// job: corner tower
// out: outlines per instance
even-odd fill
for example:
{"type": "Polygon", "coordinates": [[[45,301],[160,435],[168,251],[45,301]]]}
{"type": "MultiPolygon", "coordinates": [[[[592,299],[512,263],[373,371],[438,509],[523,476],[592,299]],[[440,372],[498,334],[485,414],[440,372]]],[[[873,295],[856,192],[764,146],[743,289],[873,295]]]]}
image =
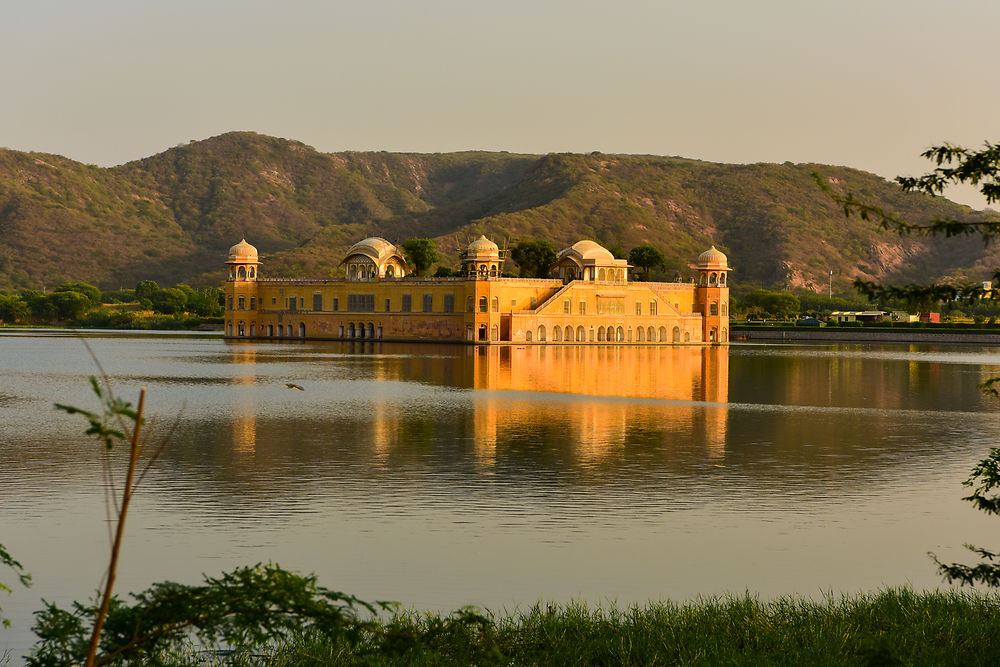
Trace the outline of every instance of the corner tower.
{"type": "Polygon", "coordinates": [[[245,238],[230,248],[227,262],[229,273],[225,286],[225,335],[229,337],[238,336],[256,336],[258,299],[257,288],[257,281],[260,263],[257,248],[246,242],[245,238]]]}
{"type": "Polygon", "coordinates": [[[703,341],[711,343],[729,343],[729,304],[728,273],[732,270],[728,265],[727,256],[713,246],[709,250],[699,255],[696,266],[698,278],[695,301],[703,316],[703,341]]]}

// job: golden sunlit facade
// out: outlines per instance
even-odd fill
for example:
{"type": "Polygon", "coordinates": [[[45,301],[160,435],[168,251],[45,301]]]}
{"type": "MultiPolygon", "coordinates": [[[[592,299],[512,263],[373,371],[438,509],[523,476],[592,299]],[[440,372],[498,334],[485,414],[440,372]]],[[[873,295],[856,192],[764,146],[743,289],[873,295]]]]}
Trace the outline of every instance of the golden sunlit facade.
{"type": "Polygon", "coordinates": [[[281,339],[315,339],[456,342],[483,344],[611,343],[616,344],[723,344],[729,341],[728,259],[714,247],[700,255],[695,266],[699,277],[688,283],[630,282],[627,264],[593,241],[581,241],[561,251],[551,269],[555,279],[502,277],[503,253],[485,235],[467,247],[462,277],[426,278],[412,276],[401,251],[383,238],[367,238],[352,246],[343,262],[346,278],[322,279],[263,278],[256,249],[244,240],[231,248],[227,264],[225,335],[232,338],[281,339]]]}

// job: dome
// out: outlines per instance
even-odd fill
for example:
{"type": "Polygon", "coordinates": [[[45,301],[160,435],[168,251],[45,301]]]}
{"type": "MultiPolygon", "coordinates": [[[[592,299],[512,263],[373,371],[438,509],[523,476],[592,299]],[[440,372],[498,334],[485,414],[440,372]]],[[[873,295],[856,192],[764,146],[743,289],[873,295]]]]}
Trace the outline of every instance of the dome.
{"type": "Polygon", "coordinates": [[[467,249],[467,256],[472,257],[480,257],[484,256],[499,257],[499,246],[483,235],[480,238],[470,244],[467,249]]]}
{"type": "Polygon", "coordinates": [[[697,262],[699,267],[710,267],[708,266],[723,268],[727,267],[728,258],[725,254],[718,250],[717,250],[713,244],[710,249],[699,255],[697,262]]]}
{"type": "Polygon", "coordinates": [[[558,256],[560,260],[567,255],[572,256],[580,260],[589,260],[603,262],[613,262],[615,259],[611,252],[596,242],[589,240],[582,240],[561,251],[558,256]]]}
{"type": "Polygon", "coordinates": [[[394,254],[401,255],[394,245],[382,238],[378,237],[369,237],[353,245],[347,252],[346,258],[356,254],[363,254],[378,262],[394,254]]]}
{"type": "Polygon", "coordinates": [[[234,262],[249,263],[258,261],[258,253],[257,249],[243,238],[240,242],[230,248],[229,251],[228,262],[234,262]]]}

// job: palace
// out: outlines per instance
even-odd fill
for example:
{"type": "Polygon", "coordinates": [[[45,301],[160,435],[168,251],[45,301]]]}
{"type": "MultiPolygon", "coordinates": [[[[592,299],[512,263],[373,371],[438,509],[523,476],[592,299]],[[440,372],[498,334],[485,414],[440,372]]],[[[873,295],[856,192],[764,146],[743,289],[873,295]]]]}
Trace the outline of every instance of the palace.
{"type": "Polygon", "coordinates": [[[581,241],[561,251],[550,271],[557,279],[513,278],[502,276],[503,252],[484,235],[467,247],[462,277],[428,278],[412,276],[402,251],[382,238],[366,238],[350,248],[342,262],[346,278],[317,279],[261,278],[258,250],[243,239],[229,250],[226,288],[225,336],[232,338],[283,339],[356,339],[394,341],[458,342],[481,344],[578,344],[582,343],[643,344],[725,344],[729,339],[728,257],[713,247],[700,255],[694,267],[699,275],[690,282],[630,282],[628,264],[593,241],[581,241]]]}

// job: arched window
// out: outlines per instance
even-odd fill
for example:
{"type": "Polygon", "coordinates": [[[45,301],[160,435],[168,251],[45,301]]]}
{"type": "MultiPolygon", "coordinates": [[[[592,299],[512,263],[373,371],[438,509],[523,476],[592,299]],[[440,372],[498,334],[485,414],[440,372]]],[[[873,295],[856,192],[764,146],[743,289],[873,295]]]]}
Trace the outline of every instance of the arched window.
{"type": "Polygon", "coordinates": [[[605,281],[606,279],[606,272],[604,268],[600,268],[598,274],[598,280],[601,281],[605,281]]]}
{"type": "Polygon", "coordinates": [[[491,328],[491,341],[499,341],[499,330],[498,325],[493,324],[491,328]]]}
{"type": "Polygon", "coordinates": [[[532,331],[529,329],[525,331],[525,341],[528,342],[532,342],[532,331]]]}
{"type": "Polygon", "coordinates": [[[728,275],[724,272],[719,274],[719,285],[722,286],[726,286],[726,275],[728,275]]]}
{"type": "Polygon", "coordinates": [[[586,338],[585,337],[585,331],[583,325],[577,327],[576,334],[576,341],[581,342],[585,342],[586,338]]]}
{"type": "Polygon", "coordinates": [[[659,329],[659,342],[667,342],[667,332],[666,327],[662,326],[659,329]]]}
{"type": "Polygon", "coordinates": [[[499,312],[499,301],[498,297],[493,297],[492,302],[492,312],[499,312]]]}
{"type": "Polygon", "coordinates": [[[552,333],[552,340],[555,342],[562,342],[562,328],[558,325],[554,325],[552,333]]]}
{"type": "Polygon", "coordinates": [[[677,343],[681,341],[680,330],[678,326],[674,326],[672,330],[672,342],[677,343]]]}
{"type": "Polygon", "coordinates": [[[619,326],[616,330],[616,342],[623,342],[624,340],[624,331],[623,327],[619,326]]]}
{"type": "Polygon", "coordinates": [[[728,314],[728,309],[727,304],[726,302],[722,302],[721,307],[721,315],[723,316],[727,316],[728,314]]]}
{"type": "Polygon", "coordinates": [[[650,326],[647,330],[647,342],[656,342],[655,333],[654,327],[650,326]]]}
{"type": "Polygon", "coordinates": [[[709,282],[709,286],[712,286],[717,285],[718,278],[718,274],[714,273],[710,273],[709,282]]]}
{"type": "Polygon", "coordinates": [[[373,322],[369,322],[367,326],[367,337],[372,338],[376,337],[375,336],[375,330],[373,322]]]}
{"type": "Polygon", "coordinates": [[[589,342],[595,342],[595,330],[593,326],[590,326],[588,334],[588,338],[589,342]]]}
{"type": "Polygon", "coordinates": [[[645,332],[644,328],[638,326],[637,331],[637,342],[645,342],[645,332]]]}
{"type": "Polygon", "coordinates": [[[718,307],[718,302],[711,302],[709,307],[710,309],[710,315],[713,316],[717,316],[719,308],[718,307]]]}
{"type": "Polygon", "coordinates": [[[568,325],[565,329],[565,342],[574,342],[574,331],[572,326],[568,325]]]}
{"type": "Polygon", "coordinates": [[[305,324],[303,323],[299,323],[298,330],[298,336],[301,337],[305,337],[305,324]]]}
{"type": "MultiPolygon", "coordinates": [[[[353,338],[356,336],[355,323],[349,323],[347,330],[347,335],[349,338],[353,338]]],[[[280,325],[279,327],[279,333],[280,331],[280,325]]]]}
{"type": "Polygon", "coordinates": [[[251,266],[250,268],[249,266],[249,276],[250,278],[254,278],[255,276],[255,267],[251,266]]]}
{"type": "Polygon", "coordinates": [[[713,327],[710,331],[710,336],[709,338],[710,342],[717,342],[717,329],[713,327]]]}
{"type": "Polygon", "coordinates": [[[538,342],[542,342],[546,341],[546,329],[544,325],[539,325],[538,330],[538,342]]]}
{"type": "Polygon", "coordinates": [[[480,341],[487,341],[487,328],[485,324],[481,324],[479,327],[479,331],[478,336],[480,341]]]}
{"type": "Polygon", "coordinates": [[[617,274],[618,283],[619,282],[625,282],[625,273],[624,269],[618,269],[617,274]]]}
{"type": "Polygon", "coordinates": [[[597,342],[604,342],[605,340],[605,327],[601,325],[598,329],[597,334],[597,342]]]}
{"type": "Polygon", "coordinates": [[[479,298],[479,310],[482,314],[488,312],[488,300],[486,296],[484,296],[479,298]]]}
{"type": "Polygon", "coordinates": [[[492,278],[497,276],[497,267],[496,265],[492,265],[490,267],[489,274],[492,278]]]}
{"type": "Polygon", "coordinates": [[[241,295],[241,296],[238,297],[238,308],[239,310],[243,310],[246,308],[245,297],[241,295]]]}
{"type": "Polygon", "coordinates": [[[242,266],[239,266],[237,272],[237,278],[240,280],[245,280],[246,278],[246,267],[242,266]]]}
{"type": "Polygon", "coordinates": [[[267,325],[267,336],[269,337],[273,337],[274,335],[274,326],[272,325],[267,325]]]}
{"type": "Polygon", "coordinates": [[[728,329],[724,328],[723,327],[722,334],[722,342],[728,342],[728,329]]]}
{"type": "Polygon", "coordinates": [[[395,270],[394,266],[390,265],[388,265],[385,270],[385,277],[388,278],[394,278],[395,276],[395,270]]]}
{"type": "Polygon", "coordinates": [[[227,325],[227,335],[231,337],[232,337],[233,333],[233,326],[231,322],[227,325]]]}

